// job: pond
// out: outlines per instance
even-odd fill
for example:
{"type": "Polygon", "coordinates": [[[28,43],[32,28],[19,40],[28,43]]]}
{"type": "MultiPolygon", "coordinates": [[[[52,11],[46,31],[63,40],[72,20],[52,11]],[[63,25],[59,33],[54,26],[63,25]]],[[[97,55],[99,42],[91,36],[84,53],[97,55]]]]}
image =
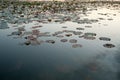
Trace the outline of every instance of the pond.
{"type": "MultiPolygon", "coordinates": [[[[120,63],[120,11],[119,6],[109,5],[108,4],[101,6],[97,5],[97,7],[91,5],[87,6],[86,10],[78,10],[74,12],[63,11],[56,13],[52,13],[48,11],[39,13],[37,8],[31,8],[26,7],[27,11],[21,12],[24,14],[14,13],[10,13],[13,11],[12,6],[10,10],[7,8],[0,12],[1,19],[0,20],[0,80],[120,80],[120,69],[119,71],[120,63]]],[[[21,8],[18,8],[19,12],[21,8]]]]}

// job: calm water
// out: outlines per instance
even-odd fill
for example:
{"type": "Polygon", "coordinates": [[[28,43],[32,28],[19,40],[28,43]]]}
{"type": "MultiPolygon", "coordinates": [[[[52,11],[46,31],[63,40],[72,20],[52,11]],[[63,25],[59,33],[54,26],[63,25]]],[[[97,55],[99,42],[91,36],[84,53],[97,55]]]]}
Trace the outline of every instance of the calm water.
{"type": "MultiPolygon", "coordinates": [[[[120,29],[120,10],[113,7],[112,7],[108,9],[105,7],[97,7],[99,8],[95,9],[88,8],[88,10],[86,13],[82,13],[79,11],[76,12],[77,18],[78,17],[81,18],[77,20],[72,18],[72,20],[61,22],[54,22],[53,18],[52,21],[47,21],[45,18],[44,22],[37,21],[35,20],[39,18],[31,18],[31,22],[27,23],[23,23],[13,24],[8,21],[12,21],[10,20],[3,20],[1,19],[0,38],[0,80],[120,80],[120,69],[119,71],[120,63],[120,29]],[[83,35],[86,33],[94,33],[97,35],[95,36],[88,35],[86,39],[83,35]],[[115,46],[111,48],[110,48],[102,46],[105,44],[112,44],[115,46]],[[110,41],[102,40],[98,39],[101,37],[106,37],[111,39],[110,41]],[[77,40],[77,42],[70,42],[71,38],[77,40]],[[67,42],[61,42],[62,38],[67,40],[67,42]],[[81,32],[81,34],[79,34],[75,35],[75,32],[81,32]],[[81,46],[74,47],[73,45],[75,45],[78,44],[81,46]],[[55,33],[58,33],[58,31],[62,31],[58,34],[54,36],[55,33]],[[80,28],[80,30],[78,29],[76,28],[80,28]],[[73,35],[71,36],[68,35],[73,35]],[[81,37],[78,36],[83,36],[81,37]]],[[[74,16],[75,19],[76,15],[75,17],[73,14],[67,13],[62,13],[60,14],[56,14],[57,16],[60,15],[74,16]]],[[[51,20],[52,17],[48,15],[51,20]]],[[[57,17],[58,20],[61,17],[57,17]]],[[[7,11],[6,9],[6,13],[8,13],[7,11]]]]}

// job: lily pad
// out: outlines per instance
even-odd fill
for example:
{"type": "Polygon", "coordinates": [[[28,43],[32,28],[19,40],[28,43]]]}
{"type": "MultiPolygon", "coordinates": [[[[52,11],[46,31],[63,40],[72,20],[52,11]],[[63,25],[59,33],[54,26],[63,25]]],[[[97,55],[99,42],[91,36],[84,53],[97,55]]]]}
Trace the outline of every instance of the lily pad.
{"type": "Polygon", "coordinates": [[[85,26],[85,28],[92,28],[92,26],[85,26]]]}
{"type": "Polygon", "coordinates": [[[78,31],[72,33],[75,35],[81,35],[83,33],[81,32],[76,32],[78,31]]]}
{"type": "Polygon", "coordinates": [[[69,37],[73,35],[71,34],[65,34],[65,36],[69,37]]]}
{"type": "Polygon", "coordinates": [[[107,48],[114,48],[116,46],[113,44],[108,43],[103,45],[103,46],[107,48]]]}
{"type": "Polygon", "coordinates": [[[56,37],[63,38],[65,36],[61,35],[57,35],[56,37]]]}
{"type": "Polygon", "coordinates": [[[54,44],[56,42],[53,40],[46,40],[47,43],[50,43],[54,44]]]}
{"type": "Polygon", "coordinates": [[[63,26],[62,28],[67,28],[67,26],[63,26]]]}
{"type": "Polygon", "coordinates": [[[32,44],[31,43],[30,41],[27,41],[23,44],[28,45],[32,44]]]}
{"type": "Polygon", "coordinates": [[[61,39],[61,42],[67,42],[69,40],[65,39],[61,39]]]}
{"type": "Polygon", "coordinates": [[[78,30],[84,30],[84,28],[75,28],[78,30]]]}
{"type": "Polygon", "coordinates": [[[110,41],[112,39],[105,37],[101,37],[98,39],[105,41],[110,41]]]}
{"type": "Polygon", "coordinates": [[[88,36],[96,36],[98,34],[94,33],[86,33],[83,35],[88,36]]]}
{"type": "Polygon", "coordinates": [[[77,40],[76,39],[72,39],[68,41],[71,43],[77,43],[77,40]]]}
{"type": "Polygon", "coordinates": [[[84,39],[91,40],[97,39],[95,37],[91,36],[84,36],[84,39]]]}
{"type": "Polygon", "coordinates": [[[83,46],[80,44],[74,44],[73,43],[72,48],[81,48],[83,46]]]}

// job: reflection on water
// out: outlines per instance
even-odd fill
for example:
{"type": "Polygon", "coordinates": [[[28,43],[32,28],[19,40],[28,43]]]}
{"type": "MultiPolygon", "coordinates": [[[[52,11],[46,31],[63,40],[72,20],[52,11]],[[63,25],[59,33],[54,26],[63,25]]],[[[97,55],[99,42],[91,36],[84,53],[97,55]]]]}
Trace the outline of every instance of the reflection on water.
{"type": "Polygon", "coordinates": [[[8,11],[12,11],[12,5],[10,10],[6,9],[0,12],[1,17],[0,24],[0,74],[0,80],[118,80],[120,79],[119,65],[119,46],[120,36],[119,38],[120,30],[120,26],[119,28],[120,22],[120,12],[118,6],[111,6],[108,4],[99,7],[98,5],[94,6],[89,4],[89,6],[82,10],[77,10],[73,12],[63,11],[55,13],[52,13],[48,11],[44,12],[39,12],[36,7],[31,8],[25,7],[30,13],[25,12],[20,13],[15,10],[13,14],[8,11]]]}

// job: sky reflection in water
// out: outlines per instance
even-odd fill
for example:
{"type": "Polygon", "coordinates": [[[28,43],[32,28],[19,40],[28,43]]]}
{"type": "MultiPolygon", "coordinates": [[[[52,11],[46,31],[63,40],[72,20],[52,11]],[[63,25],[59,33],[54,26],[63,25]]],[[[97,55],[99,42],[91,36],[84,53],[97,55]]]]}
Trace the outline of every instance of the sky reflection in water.
{"type": "Polygon", "coordinates": [[[108,9],[104,7],[98,7],[97,10],[93,9],[93,10],[88,8],[89,10],[84,14],[78,11],[75,13],[79,16],[75,16],[68,13],[66,14],[62,13],[63,16],[57,17],[61,14],[56,14],[54,15],[58,15],[53,19],[52,14],[47,16],[49,17],[43,20],[39,21],[39,19],[35,18],[31,18],[31,22],[27,23],[18,24],[20,25],[9,23],[5,24],[8,20],[4,20],[7,21],[2,23],[3,20],[1,20],[1,24],[5,23],[4,24],[7,26],[3,28],[4,25],[0,25],[0,51],[0,80],[118,80],[120,79],[119,70],[119,42],[120,38],[119,35],[120,15],[119,10],[114,9],[114,6],[112,9],[108,9]],[[55,20],[59,20],[56,23],[55,20]]]}

